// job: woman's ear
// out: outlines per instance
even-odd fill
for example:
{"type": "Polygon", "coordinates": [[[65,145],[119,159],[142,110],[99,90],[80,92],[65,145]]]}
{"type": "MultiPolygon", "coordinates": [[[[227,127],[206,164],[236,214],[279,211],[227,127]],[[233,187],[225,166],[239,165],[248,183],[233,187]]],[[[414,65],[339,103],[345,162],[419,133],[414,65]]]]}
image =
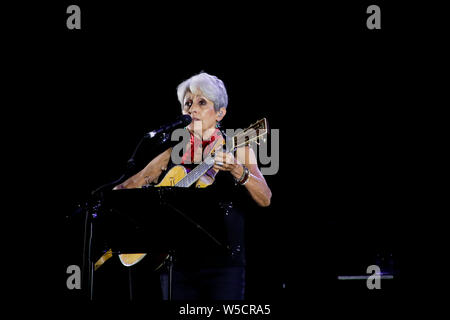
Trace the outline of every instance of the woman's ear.
{"type": "Polygon", "coordinates": [[[225,107],[221,107],[217,113],[217,121],[221,121],[224,117],[226,114],[226,109],[225,107]]]}

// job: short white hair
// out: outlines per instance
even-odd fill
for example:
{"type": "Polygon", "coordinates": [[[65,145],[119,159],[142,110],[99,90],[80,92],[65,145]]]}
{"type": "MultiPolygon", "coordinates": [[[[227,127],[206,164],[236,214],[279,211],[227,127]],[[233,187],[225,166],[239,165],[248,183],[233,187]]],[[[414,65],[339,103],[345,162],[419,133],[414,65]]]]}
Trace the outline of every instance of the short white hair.
{"type": "Polygon", "coordinates": [[[222,107],[226,108],[228,104],[228,97],[226,89],[224,83],[218,78],[216,76],[210,75],[204,72],[202,72],[196,75],[195,75],[179,84],[177,88],[177,96],[182,108],[183,108],[183,104],[186,93],[189,90],[191,93],[196,94],[200,91],[206,98],[214,103],[214,107],[217,112],[222,107]]]}

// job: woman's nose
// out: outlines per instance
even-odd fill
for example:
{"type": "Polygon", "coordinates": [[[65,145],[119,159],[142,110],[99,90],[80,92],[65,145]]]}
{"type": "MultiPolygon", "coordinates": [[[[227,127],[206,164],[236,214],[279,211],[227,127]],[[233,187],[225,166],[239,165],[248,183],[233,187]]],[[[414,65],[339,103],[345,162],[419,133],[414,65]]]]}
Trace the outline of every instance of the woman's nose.
{"type": "Polygon", "coordinates": [[[198,108],[200,107],[196,104],[192,104],[192,105],[189,110],[189,114],[195,114],[193,113],[197,114],[198,112],[198,108]]]}

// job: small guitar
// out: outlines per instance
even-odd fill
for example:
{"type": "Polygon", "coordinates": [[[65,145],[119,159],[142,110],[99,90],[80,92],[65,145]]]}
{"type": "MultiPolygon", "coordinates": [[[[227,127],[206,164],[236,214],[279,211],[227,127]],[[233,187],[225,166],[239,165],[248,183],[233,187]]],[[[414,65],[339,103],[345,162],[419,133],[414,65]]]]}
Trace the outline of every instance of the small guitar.
{"type": "MultiPolygon", "coordinates": [[[[215,156],[214,152],[211,152],[202,163],[201,163],[188,173],[184,166],[180,165],[176,165],[169,170],[159,184],[155,185],[155,187],[181,187],[185,188],[189,187],[195,183],[195,188],[203,188],[207,187],[213,183],[214,179],[207,175],[204,174],[214,166],[215,161],[214,160],[215,156]]],[[[266,117],[249,126],[249,127],[244,130],[239,132],[231,137],[227,137],[227,139],[231,139],[230,148],[227,148],[227,152],[234,152],[239,148],[245,146],[254,141],[258,143],[260,138],[265,136],[268,131],[268,127],[266,117]]],[[[124,266],[133,266],[144,258],[148,254],[144,253],[135,253],[131,254],[119,254],[119,259],[124,266]]],[[[157,261],[155,270],[157,270],[164,265],[165,260],[168,258],[168,254],[161,254],[155,260],[157,261]]],[[[97,268],[103,264],[102,257],[96,264],[97,268]]],[[[262,141],[266,141],[264,137],[262,141]]]]}

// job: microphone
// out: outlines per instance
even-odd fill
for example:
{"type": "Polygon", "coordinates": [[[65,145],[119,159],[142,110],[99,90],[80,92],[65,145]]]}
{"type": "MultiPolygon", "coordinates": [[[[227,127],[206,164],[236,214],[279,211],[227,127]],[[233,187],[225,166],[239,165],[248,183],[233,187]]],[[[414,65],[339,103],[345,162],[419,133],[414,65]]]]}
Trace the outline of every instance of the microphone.
{"type": "Polygon", "coordinates": [[[160,133],[169,131],[174,129],[177,128],[185,127],[186,126],[192,122],[192,120],[191,116],[187,115],[183,115],[179,117],[178,117],[175,121],[168,124],[162,126],[158,129],[150,132],[145,135],[145,137],[152,138],[156,135],[160,133]]]}

